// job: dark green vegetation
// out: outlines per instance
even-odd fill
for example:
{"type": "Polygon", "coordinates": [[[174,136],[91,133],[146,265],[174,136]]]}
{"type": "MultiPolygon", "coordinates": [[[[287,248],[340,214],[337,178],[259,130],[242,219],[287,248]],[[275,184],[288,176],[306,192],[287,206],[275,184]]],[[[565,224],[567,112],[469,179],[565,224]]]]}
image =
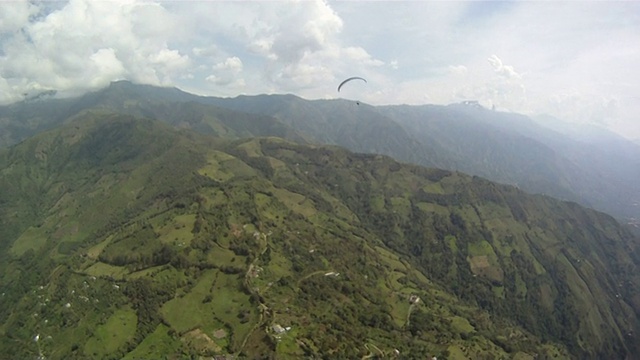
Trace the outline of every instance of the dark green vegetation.
{"type": "Polygon", "coordinates": [[[273,137],[227,140],[174,129],[159,122],[94,110],[63,121],[67,125],[42,133],[0,152],[0,357],[32,358],[41,353],[50,359],[97,358],[178,358],[232,354],[245,357],[393,358],[398,350],[402,358],[483,359],[623,358],[640,352],[640,303],[637,241],[610,216],[546,197],[528,195],[515,188],[454,172],[401,164],[385,156],[350,153],[340,148],[302,145],[273,137]]]}

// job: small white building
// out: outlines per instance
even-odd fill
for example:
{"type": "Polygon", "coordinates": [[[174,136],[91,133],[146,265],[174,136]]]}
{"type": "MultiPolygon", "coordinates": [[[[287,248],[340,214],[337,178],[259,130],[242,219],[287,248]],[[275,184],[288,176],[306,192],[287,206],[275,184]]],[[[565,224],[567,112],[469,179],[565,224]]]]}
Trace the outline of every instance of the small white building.
{"type": "Polygon", "coordinates": [[[278,324],[274,324],[272,327],[273,331],[277,334],[281,334],[285,332],[286,331],[285,328],[284,328],[278,324]]]}

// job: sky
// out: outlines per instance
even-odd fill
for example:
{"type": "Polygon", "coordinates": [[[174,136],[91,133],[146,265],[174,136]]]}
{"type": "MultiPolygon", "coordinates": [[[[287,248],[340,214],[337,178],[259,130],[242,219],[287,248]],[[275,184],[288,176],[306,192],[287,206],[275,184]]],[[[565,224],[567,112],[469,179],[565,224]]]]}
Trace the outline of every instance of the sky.
{"type": "Polygon", "coordinates": [[[293,94],[308,99],[345,98],[375,105],[400,104],[447,104],[473,99],[488,107],[530,115],[550,114],[568,122],[598,124],[634,140],[640,137],[640,1],[613,2],[609,1],[470,1],[169,1],[4,1],[0,3],[0,104],[5,104],[40,96],[72,96],[104,87],[114,80],[129,80],[136,83],[171,86],[202,95],[225,97],[260,94],[293,94]],[[337,84],[350,76],[363,76],[368,82],[354,81],[337,93],[337,84]]]}

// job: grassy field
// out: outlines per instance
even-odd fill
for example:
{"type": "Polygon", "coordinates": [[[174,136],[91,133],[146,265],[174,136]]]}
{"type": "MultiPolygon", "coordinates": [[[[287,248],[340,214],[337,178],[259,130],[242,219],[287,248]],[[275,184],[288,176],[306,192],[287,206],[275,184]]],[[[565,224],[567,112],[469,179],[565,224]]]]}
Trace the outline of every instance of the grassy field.
{"type": "Polygon", "coordinates": [[[193,237],[192,231],[196,218],[196,214],[183,214],[181,215],[175,215],[170,217],[171,221],[164,221],[164,223],[156,224],[157,228],[155,231],[159,236],[160,241],[166,244],[174,244],[181,247],[189,246],[193,237]]]}
{"type": "Polygon", "coordinates": [[[102,276],[106,276],[111,277],[115,279],[123,279],[129,274],[129,270],[123,267],[119,266],[115,266],[107,264],[100,262],[95,262],[95,263],[83,271],[87,274],[98,277],[102,276]]]}
{"type": "Polygon", "coordinates": [[[93,337],[88,340],[84,346],[84,352],[87,356],[95,358],[101,358],[113,353],[133,338],[136,330],[137,319],[135,311],[129,308],[123,308],[117,310],[103,325],[99,326],[95,329],[93,337]]]}
{"type": "Polygon", "coordinates": [[[237,276],[225,274],[217,270],[209,270],[202,274],[197,284],[186,294],[168,301],[161,309],[163,316],[177,333],[182,334],[195,328],[201,329],[208,337],[220,328],[233,329],[233,334],[230,334],[231,339],[226,339],[222,342],[230,342],[232,348],[236,349],[257,320],[257,315],[250,303],[248,295],[234,291],[240,284],[240,280],[237,276]]]}
{"type": "Polygon", "coordinates": [[[148,336],[132,351],[126,354],[123,360],[154,359],[159,359],[164,358],[173,354],[183,354],[183,345],[180,341],[169,335],[170,328],[162,324],[161,324],[148,336]]]}
{"type": "Polygon", "coordinates": [[[39,227],[30,227],[16,240],[11,248],[11,253],[16,256],[19,256],[26,252],[28,249],[36,250],[45,245],[47,240],[47,236],[45,232],[45,228],[39,227]]]}

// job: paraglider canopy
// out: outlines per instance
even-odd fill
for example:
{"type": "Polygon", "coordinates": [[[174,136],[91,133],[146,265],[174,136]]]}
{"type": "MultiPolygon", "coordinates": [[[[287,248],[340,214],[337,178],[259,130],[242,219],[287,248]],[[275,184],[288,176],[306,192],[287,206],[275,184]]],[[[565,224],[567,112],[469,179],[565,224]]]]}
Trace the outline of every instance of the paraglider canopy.
{"type": "Polygon", "coordinates": [[[338,92],[340,92],[340,90],[344,84],[353,80],[361,80],[365,82],[366,84],[367,80],[361,77],[351,77],[346,79],[340,83],[337,89],[338,92]]]}

